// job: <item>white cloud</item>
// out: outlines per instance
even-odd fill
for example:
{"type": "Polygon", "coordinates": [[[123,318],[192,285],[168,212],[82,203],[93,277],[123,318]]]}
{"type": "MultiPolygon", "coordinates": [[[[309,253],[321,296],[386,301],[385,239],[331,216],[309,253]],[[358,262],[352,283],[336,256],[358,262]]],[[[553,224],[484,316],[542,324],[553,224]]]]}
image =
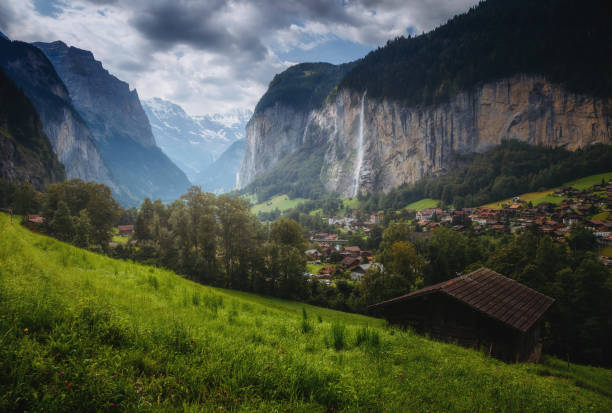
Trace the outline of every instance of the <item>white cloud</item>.
{"type": "Polygon", "coordinates": [[[60,39],[69,45],[92,51],[109,71],[135,88],[142,98],[161,97],[178,103],[193,115],[226,111],[236,108],[253,108],[275,74],[291,65],[277,56],[292,50],[315,50],[327,41],[340,39],[373,47],[384,44],[388,39],[407,33],[408,28],[417,32],[429,30],[459,12],[464,11],[477,0],[365,0],[351,1],[329,0],[213,0],[204,2],[189,0],[48,0],[44,7],[30,0],[4,0],[0,8],[0,29],[12,39],[49,42],[60,39]]]}

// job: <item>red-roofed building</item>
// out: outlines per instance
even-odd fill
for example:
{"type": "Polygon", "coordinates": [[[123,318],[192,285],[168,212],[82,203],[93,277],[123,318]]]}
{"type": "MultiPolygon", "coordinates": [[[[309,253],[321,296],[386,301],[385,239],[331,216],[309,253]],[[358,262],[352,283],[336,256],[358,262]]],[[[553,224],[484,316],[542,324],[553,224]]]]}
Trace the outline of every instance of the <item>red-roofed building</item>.
{"type": "Polygon", "coordinates": [[[40,224],[44,223],[44,217],[40,216],[42,215],[35,214],[31,214],[26,216],[27,221],[31,223],[40,224]]]}
{"type": "Polygon", "coordinates": [[[134,225],[120,225],[116,228],[118,229],[119,236],[130,236],[132,233],[134,229],[134,225]]]}
{"type": "Polygon", "coordinates": [[[473,272],[371,306],[369,310],[381,312],[390,323],[411,327],[421,334],[427,333],[437,339],[455,342],[464,346],[486,350],[492,356],[509,362],[529,361],[538,362],[541,355],[541,340],[540,335],[543,315],[553,303],[553,299],[515,281],[486,268],[482,268],[473,272]]]}

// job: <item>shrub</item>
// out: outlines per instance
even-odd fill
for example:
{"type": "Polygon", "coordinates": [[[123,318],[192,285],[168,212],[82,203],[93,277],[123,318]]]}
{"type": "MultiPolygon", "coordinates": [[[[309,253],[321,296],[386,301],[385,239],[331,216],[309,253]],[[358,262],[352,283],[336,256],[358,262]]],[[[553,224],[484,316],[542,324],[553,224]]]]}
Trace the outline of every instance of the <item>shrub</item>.
{"type": "Polygon", "coordinates": [[[331,334],[331,343],[335,350],[341,350],[346,347],[346,330],[345,325],[340,323],[336,322],[332,323],[330,332],[331,334]]]}
{"type": "Polygon", "coordinates": [[[311,332],[313,329],[312,323],[311,322],[308,318],[307,312],[306,312],[305,308],[302,308],[302,312],[301,329],[302,333],[306,334],[307,333],[311,332]]]}

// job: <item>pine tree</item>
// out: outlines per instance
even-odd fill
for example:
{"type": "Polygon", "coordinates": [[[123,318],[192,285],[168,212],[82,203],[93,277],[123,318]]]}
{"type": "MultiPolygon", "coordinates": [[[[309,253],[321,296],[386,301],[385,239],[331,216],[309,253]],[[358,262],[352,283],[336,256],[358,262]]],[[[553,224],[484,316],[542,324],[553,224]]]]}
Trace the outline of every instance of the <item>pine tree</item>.
{"type": "Polygon", "coordinates": [[[86,209],[81,210],[78,218],[76,219],[74,243],[78,246],[84,248],[89,247],[91,238],[92,228],[91,221],[88,213],[86,209]]]}
{"type": "Polygon", "coordinates": [[[74,226],[71,214],[67,204],[63,200],[57,203],[57,208],[54,214],[53,219],[50,224],[52,233],[58,238],[65,241],[71,241],[74,235],[74,226]]]}

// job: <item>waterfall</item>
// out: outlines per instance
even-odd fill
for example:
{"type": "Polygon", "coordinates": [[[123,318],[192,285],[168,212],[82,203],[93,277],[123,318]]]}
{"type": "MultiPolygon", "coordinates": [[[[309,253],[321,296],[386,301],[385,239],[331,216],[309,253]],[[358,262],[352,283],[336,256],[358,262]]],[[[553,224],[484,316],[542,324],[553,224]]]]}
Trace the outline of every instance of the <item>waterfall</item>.
{"type": "Polygon", "coordinates": [[[360,111],[358,144],[357,161],[357,165],[354,172],[354,178],[353,197],[356,197],[358,195],[360,180],[360,176],[363,160],[363,149],[364,117],[364,105],[365,101],[366,91],[364,91],[361,101],[361,106],[360,111]]]}

